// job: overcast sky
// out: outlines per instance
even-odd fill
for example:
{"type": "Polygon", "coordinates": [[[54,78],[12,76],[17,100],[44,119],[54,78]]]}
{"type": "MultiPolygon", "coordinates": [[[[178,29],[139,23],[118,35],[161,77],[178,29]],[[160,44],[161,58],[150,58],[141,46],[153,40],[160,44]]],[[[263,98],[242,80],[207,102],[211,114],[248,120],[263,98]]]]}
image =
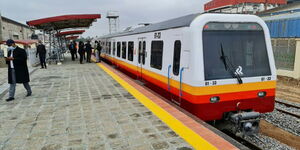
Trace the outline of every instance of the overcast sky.
{"type": "Polygon", "coordinates": [[[100,36],[108,33],[108,21],[106,18],[106,13],[111,10],[119,12],[120,18],[120,29],[124,29],[125,27],[137,25],[139,23],[153,23],[158,22],[177,17],[190,14],[195,13],[203,12],[203,4],[211,0],[0,0],[0,11],[2,15],[9,18],[25,24],[26,21],[55,16],[70,14],[101,14],[103,17],[92,24],[94,25],[83,34],[84,37],[91,36],[100,36]]]}

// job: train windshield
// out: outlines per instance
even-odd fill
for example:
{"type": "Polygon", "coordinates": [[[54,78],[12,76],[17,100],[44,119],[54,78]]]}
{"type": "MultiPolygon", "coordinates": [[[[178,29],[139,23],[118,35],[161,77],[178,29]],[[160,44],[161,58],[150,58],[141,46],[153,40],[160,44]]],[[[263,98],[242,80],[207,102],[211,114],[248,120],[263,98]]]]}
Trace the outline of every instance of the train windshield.
{"type": "Polygon", "coordinates": [[[203,44],[204,62],[205,80],[227,79],[232,78],[240,78],[247,77],[264,76],[271,75],[268,55],[266,46],[264,32],[261,26],[255,23],[209,23],[204,27],[203,36],[203,44]]]}

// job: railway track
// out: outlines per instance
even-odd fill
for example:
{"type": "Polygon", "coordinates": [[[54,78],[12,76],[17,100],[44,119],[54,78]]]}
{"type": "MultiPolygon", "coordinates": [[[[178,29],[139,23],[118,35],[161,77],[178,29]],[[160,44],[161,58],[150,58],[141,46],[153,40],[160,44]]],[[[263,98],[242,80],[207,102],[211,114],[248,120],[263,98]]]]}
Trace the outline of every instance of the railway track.
{"type": "Polygon", "coordinates": [[[261,120],[260,125],[260,132],[261,134],[272,138],[275,139],[280,142],[295,148],[298,149],[300,148],[300,143],[298,142],[300,139],[300,137],[292,133],[285,130],[284,129],[273,124],[264,120],[261,120]]]}
{"type": "Polygon", "coordinates": [[[279,108],[274,108],[278,111],[289,115],[299,118],[300,118],[300,115],[299,115],[295,113],[290,112],[286,110],[279,108]]]}
{"type": "Polygon", "coordinates": [[[229,131],[225,130],[222,130],[224,131],[220,131],[222,132],[234,139],[245,146],[251,150],[262,150],[264,149],[260,147],[256,144],[248,140],[246,140],[246,139],[236,135],[229,131]]]}
{"type": "Polygon", "coordinates": [[[299,109],[300,109],[300,106],[295,105],[281,101],[275,100],[276,103],[282,104],[287,106],[288,107],[293,107],[299,109]]]}
{"type": "Polygon", "coordinates": [[[290,109],[298,109],[300,112],[300,106],[295,105],[281,101],[276,100],[276,103],[284,105],[286,108],[283,108],[285,109],[276,106],[275,109],[280,112],[283,113],[299,118],[300,118],[300,115],[291,111],[287,110],[290,109]]]}

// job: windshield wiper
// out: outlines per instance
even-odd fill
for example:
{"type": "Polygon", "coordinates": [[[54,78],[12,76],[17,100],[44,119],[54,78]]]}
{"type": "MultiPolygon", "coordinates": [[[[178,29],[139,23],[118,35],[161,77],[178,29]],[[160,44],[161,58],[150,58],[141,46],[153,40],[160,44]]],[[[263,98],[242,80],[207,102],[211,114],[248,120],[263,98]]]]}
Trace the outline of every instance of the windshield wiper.
{"type": "Polygon", "coordinates": [[[221,57],[220,57],[222,60],[224,64],[225,68],[225,70],[229,72],[232,76],[232,77],[237,78],[237,80],[239,84],[243,84],[243,80],[241,78],[240,74],[235,71],[234,72],[234,68],[231,62],[225,54],[224,51],[222,43],[220,44],[221,48],[221,57]]]}

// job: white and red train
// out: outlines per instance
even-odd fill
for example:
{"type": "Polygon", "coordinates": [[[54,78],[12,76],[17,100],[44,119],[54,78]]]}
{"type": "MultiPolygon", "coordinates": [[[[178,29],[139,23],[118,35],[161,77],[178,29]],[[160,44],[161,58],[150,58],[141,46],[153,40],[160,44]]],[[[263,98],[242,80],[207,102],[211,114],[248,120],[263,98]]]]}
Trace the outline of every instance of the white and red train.
{"type": "Polygon", "coordinates": [[[101,37],[101,42],[105,45],[102,56],[106,60],[118,66],[127,72],[161,89],[164,93],[168,93],[172,95],[172,101],[199,118],[205,121],[211,121],[225,119],[229,120],[240,127],[244,132],[256,130],[259,120],[259,114],[273,111],[274,106],[276,79],[276,71],[268,28],[262,19],[253,15],[231,14],[207,14],[194,14],[130,30],[101,37]]]}

